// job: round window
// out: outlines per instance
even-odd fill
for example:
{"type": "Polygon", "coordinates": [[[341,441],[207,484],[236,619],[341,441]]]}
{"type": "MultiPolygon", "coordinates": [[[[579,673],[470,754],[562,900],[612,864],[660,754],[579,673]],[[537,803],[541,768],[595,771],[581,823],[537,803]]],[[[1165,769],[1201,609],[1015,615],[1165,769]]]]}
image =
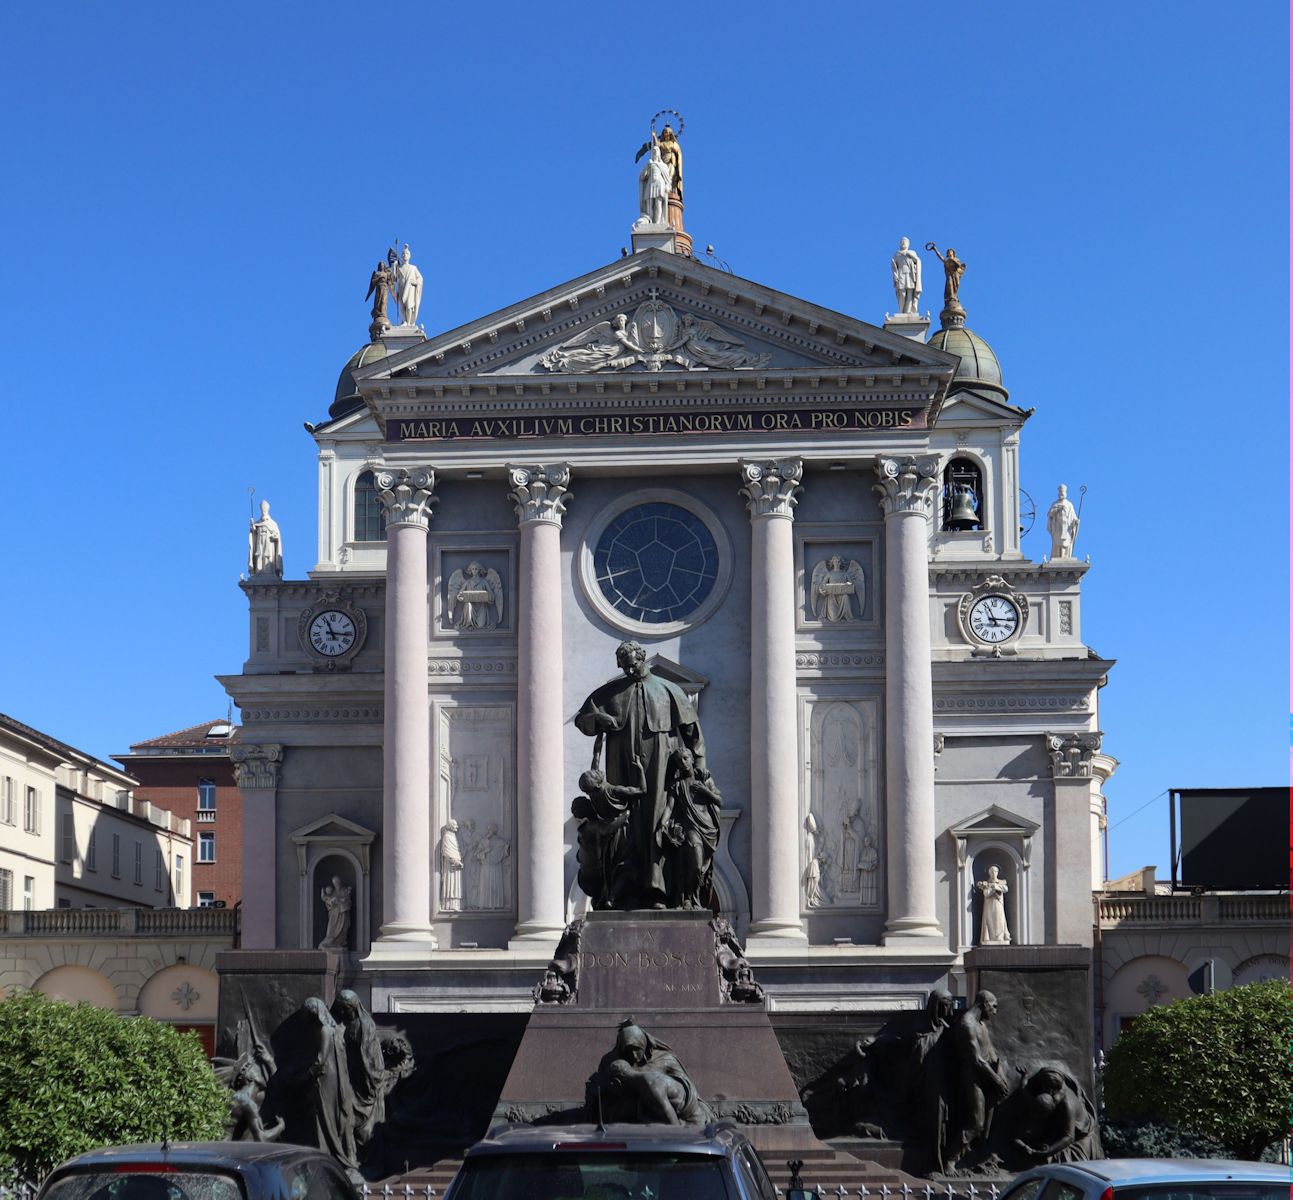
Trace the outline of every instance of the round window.
{"type": "Polygon", "coordinates": [[[590,533],[584,557],[586,585],[597,607],[616,625],[638,632],[664,634],[692,626],[710,614],[725,589],[727,573],[714,527],[689,507],[660,498],[658,493],[630,497],[607,513],[590,533]]]}

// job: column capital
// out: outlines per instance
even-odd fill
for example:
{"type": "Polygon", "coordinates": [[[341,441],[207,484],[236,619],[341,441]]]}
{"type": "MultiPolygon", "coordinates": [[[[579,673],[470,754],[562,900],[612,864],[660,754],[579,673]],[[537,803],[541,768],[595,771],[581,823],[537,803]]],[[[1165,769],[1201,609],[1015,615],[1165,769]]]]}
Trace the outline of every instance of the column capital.
{"type": "Polygon", "coordinates": [[[509,496],[513,501],[520,524],[543,522],[561,526],[566,503],[571,494],[568,489],[571,472],[568,463],[508,465],[509,496]]]}
{"type": "Polygon", "coordinates": [[[1090,780],[1094,773],[1094,760],[1101,747],[1102,736],[1100,732],[1084,733],[1046,733],[1046,745],[1052,761],[1052,778],[1057,779],[1077,779],[1090,780]]]}
{"type": "Polygon", "coordinates": [[[379,499],[386,513],[388,527],[403,525],[428,528],[432,509],[439,499],[433,495],[436,479],[434,470],[429,467],[417,467],[410,470],[402,468],[375,471],[374,477],[379,499]]]}
{"type": "Polygon", "coordinates": [[[277,786],[283,748],[281,744],[240,744],[231,748],[230,755],[235,770],[238,788],[246,790],[272,790],[277,786]]]}
{"type": "Polygon", "coordinates": [[[874,466],[879,481],[872,486],[879,496],[882,509],[886,517],[894,514],[912,512],[928,515],[932,510],[933,499],[937,491],[940,460],[938,456],[906,457],[899,458],[879,457],[874,466]]]}
{"type": "Polygon", "coordinates": [[[792,520],[798,494],[802,491],[803,461],[799,457],[771,460],[740,460],[742,484],[739,490],[745,500],[752,519],[762,517],[783,517],[792,520]]]}

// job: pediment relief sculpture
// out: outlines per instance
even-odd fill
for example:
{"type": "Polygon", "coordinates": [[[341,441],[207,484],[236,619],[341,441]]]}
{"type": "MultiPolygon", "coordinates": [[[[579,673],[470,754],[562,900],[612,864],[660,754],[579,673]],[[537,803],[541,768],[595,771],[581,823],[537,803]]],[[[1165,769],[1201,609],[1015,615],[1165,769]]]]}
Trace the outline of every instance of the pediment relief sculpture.
{"type": "Polygon", "coordinates": [[[601,321],[542,356],[538,365],[549,372],[586,373],[642,367],[651,372],[671,368],[751,369],[769,365],[771,353],[750,353],[743,340],[710,320],[699,320],[688,312],[679,317],[672,307],[657,298],[654,293],[631,314],[622,313],[607,321],[601,321]]]}

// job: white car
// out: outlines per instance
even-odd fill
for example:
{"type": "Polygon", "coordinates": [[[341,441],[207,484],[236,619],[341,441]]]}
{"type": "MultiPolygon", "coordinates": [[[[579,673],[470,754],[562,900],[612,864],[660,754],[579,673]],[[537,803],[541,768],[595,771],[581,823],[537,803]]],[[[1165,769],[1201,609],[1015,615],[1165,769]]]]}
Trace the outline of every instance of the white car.
{"type": "Polygon", "coordinates": [[[1020,1174],[998,1200],[1291,1200],[1293,1194],[1293,1168],[1286,1165],[1234,1160],[1176,1159],[1127,1159],[1094,1160],[1036,1167],[1020,1174]]]}

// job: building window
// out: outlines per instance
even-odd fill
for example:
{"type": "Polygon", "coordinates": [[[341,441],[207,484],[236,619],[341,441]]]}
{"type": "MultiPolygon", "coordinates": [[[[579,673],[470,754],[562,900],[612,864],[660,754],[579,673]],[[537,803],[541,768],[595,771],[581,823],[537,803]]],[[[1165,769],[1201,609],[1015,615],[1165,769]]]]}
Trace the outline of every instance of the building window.
{"type": "Polygon", "coordinates": [[[57,907],[60,909],[71,909],[71,900],[64,898],[59,898],[57,901],[57,907]]]}
{"type": "Polygon", "coordinates": [[[23,906],[25,910],[29,911],[33,909],[35,905],[35,878],[30,876],[24,876],[24,901],[23,906]]]}
{"type": "Polygon", "coordinates": [[[5,776],[0,783],[0,822],[9,825],[14,825],[16,821],[14,796],[15,782],[13,778],[5,776]]]}
{"type": "Polygon", "coordinates": [[[115,804],[119,811],[129,811],[131,794],[128,789],[117,789],[115,793],[115,804]]]}
{"type": "Polygon", "coordinates": [[[354,541],[382,541],[386,539],[386,521],[385,512],[379,500],[373,472],[369,470],[363,472],[356,481],[354,496],[354,541]]]}
{"type": "Polygon", "coordinates": [[[948,464],[944,473],[942,496],[942,529],[946,531],[966,531],[981,530],[986,526],[983,517],[983,497],[982,474],[977,464],[968,458],[954,458],[948,464]]]}
{"type": "Polygon", "coordinates": [[[112,855],[111,874],[113,878],[120,878],[121,873],[120,856],[120,835],[114,833],[112,836],[112,855]]]}
{"type": "Polygon", "coordinates": [[[198,848],[198,863],[212,863],[216,861],[215,833],[202,831],[199,835],[198,848]]]}
{"type": "Polygon", "coordinates": [[[7,869],[0,869],[0,911],[10,910],[12,906],[13,872],[7,869]]]}
{"type": "Polygon", "coordinates": [[[133,881],[135,885],[142,885],[143,875],[143,868],[142,864],[143,856],[143,844],[139,841],[135,841],[134,847],[133,881]]]}
{"type": "Polygon", "coordinates": [[[718,549],[713,534],[699,516],[677,505],[659,501],[633,506],[608,522],[592,551],[596,582],[607,602],[630,619],[650,626],[683,621],[699,609],[713,590],[719,572],[718,549]]]}
{"type": "Polygon", "coordinates": [[[155,878],[154,887],[156,891],[160,892],[164,891],[166,880],[166,871],[165,856],[160,846],[155,852],[155,878]]]}
{"type": "Polygon", "coordinates": [[[91,871],[97,870],[96,840],[96,831],[91,827],[87,842],[84,864],[86,870],[91,871]]]}
{"type": "Polygon", "coordinates": [[[73,813],[64,813],[62,817],[62,835],[61,860],[65,863],[74,863],[76,856],[75,820],[73,813]]]}
{"type": "Polygon", "coordinates": [[[198,908],[213,908],[215,905],[215,893],[212,891],[200,891],[197,893],[198,899],[198,908]]]}
{"type": "Polygon", "coordinates": [[[24,828],[28,833],[38,834],[40,830],[40,806],[37,788],[28,786],[26,790],[26,796],[24,810],[24,828]]]}
{"type": "Polygon", "coordinates": [[[214,812],[216,808],[216,785],[214,780],[204,778],[198,780],[198,810],[205,812],[214,812]]]}
{"type": "Polygon", "coordinates": [[[174,855],[175,902],[182,907],[186,897],[184,883],[184,860],[182,855],[174,855]]]}

